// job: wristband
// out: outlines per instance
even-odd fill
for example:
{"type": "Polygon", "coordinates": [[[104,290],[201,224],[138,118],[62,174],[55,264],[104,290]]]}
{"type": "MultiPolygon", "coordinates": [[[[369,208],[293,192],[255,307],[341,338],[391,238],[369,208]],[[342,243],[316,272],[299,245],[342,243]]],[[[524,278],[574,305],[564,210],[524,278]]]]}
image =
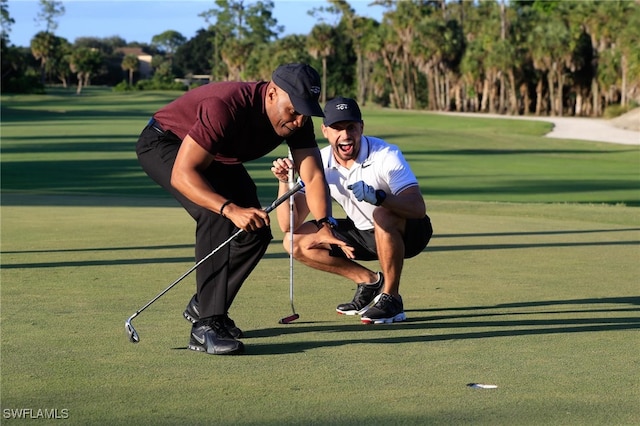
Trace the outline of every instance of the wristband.
{"type": "Polygon", "coordinates": [[[226,217],[223,213],[224,208],[228,205],[232,203],[232,200],[228,199],[230,200],[225,201],[221,206],[219,210],[219,214],[224,217],[226,217]]]}
{"type": "Polygon", "coordinates": [[[376,201],[375,206],[379,206],[386,200],[387,196],[386,192],[384,190],[380,190],[380,189],[375,191],[376,201]]]}
{"type": "Polygon", "coordinates": [[[329,228],[334,228],[338,225],[337,221],[333,217],[329,216],[320,219],[316,222],[318,229],[321,229],[324,223],[326,223],[331,227],[329,228]]]}

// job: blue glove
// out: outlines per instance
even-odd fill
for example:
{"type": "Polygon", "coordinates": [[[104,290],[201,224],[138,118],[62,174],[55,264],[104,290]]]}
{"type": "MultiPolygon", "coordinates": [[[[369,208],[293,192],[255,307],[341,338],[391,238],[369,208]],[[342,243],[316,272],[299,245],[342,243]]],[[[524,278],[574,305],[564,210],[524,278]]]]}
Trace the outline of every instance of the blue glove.
{"type": "Polygon", "coordinates": [[[347,189],[351,190],[358,201],[365,201],[371,204],[376,205],[377,202],[376,191],[372,186],[368,185],[363,181],[359,181],[349,186],[348,185],[347,189]]]}

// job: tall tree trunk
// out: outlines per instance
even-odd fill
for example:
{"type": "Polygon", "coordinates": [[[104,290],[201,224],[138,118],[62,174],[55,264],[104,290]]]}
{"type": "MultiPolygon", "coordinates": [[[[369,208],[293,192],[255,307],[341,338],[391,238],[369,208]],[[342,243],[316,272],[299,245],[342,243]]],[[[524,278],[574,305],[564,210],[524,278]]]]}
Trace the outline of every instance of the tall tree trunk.
{"type": "Polygon", "coordinates": [[[427,64],[427,69],[425,74],[427,79],[428,99],[428,110],[434,111],[437,110],[436,91],[437,84],[434,68],[427,64]]]}
{"type": "Polygon", "coordinates": [[[549,95],[549,107],[550,111],[549,112],[551,116],[556,116],[555,105],[555,81],[553,67],[547,74],[547,79],[549,95]]]}
{"type": "Polygon", "coordinates": [[[523,115],[528,115],[530,112],[530,106],[529,89],[527,84],[526,82],[520,85],[520,96],[522,100],[522,105],[518,108],[518,113],[522,112],[523,115]]]}
{"type": "Polygon", "coordinates": [[[434,110],[438,111],[441,110],[441,92],[440,75],[436,67],[434,67],[433,70],[434,83],[435,91],[434,95],[435,101],[434,110]]]}
{"type": "Polygon", "coordinates": [[[490,86],[489,77],[488,75],[484,77],[483,85],[481,95],[480,108],[480,112],[487,112],[488,110],[488,106],[490,99],[490,86]]]}
{"type": "Polygon", "coordinates": [[[503,114],[506,112],[506,80],[503,72],[501,70],[499,73],[499,100],[498,113],[503,114]]]}
{"type": "Polygon", "coordinates": [[[321,99],[323,104],[326,103],[326,97],[327,75],[327,56],[322,56],[322,90],[322,95],[321,99]]]}
{"type": "Polygon", "coordinates": [[[464,111],[462,93],[462,89],[460,80],[458,80],[454,85],[453,91],[454,91],[455,106],[455,110],[456,112],[460,112],[464,111]]]}
{"type": "Polygon", "coordinates": [[[543,101],[544,90],[543,79],[539,78],[536,87],[536,104],[535,115],[538,116],[542,115],[543,101]]]}
{"type": "Polygon", "coordinates": [[[449,72],[445,72],[445,101],[444,110],[446,111],[450,111],[451,109],[451,76],[449,72]]]}
{"type": "Polygon", "coordinates": [[[621,98],[620,103],[622,107],[626,107],[628,105],[627,88],[627,84],[628,64],[626,55],[623,54],[621,58],[621,98]]]}
{"type": "Polygon", "coordinates": [[[556,108],[558,116],[563,117],[564,101],[563,97],[564,91],[564,81],[565,79],[564,74],[561,69],[558,72],[557,80],[558,86],[556,101],[556,108]]]}
{"type": "Polygon", "coordinates": [[[413,76],[412,78],[410,59],[408,53],[403,54],[403,74],[405,77],[406,88],[404,104],[404,109],[414,109],[415,105],[415,86],[413,76]]]}
{"type": "Polygon", "coordinates": [[[599,86],[595,75],[592,80],[591,88],[592,94],[592,107],[590,115],[595,117],[600,116],[600,110],[601,106],[599,90],[599,86]]]}
{"type": "Polygon", "coordinates": [[[518,103],[517,91],[516,89],[515,74],[512,68],[508,68],[507,75],[509,83],[508,93],[510,101],[509,102],[508,114],[513,115],[518,115],[520,109],[518,103]]]}
{"type": "Polygon", "coordinates": [[[77,77],[78,82],[76,92],[77,95],[81,94],[83,82],[84,81],[83,77],[83,73],[79,73],[78,72],[77,77]]]}
{"type": "Polygon", "coordinates": [[[489,111],[491,113],[496,113],[496,107],[497,87],[496,83],[497,79],[497,73],[493,69],[490,73],[491,77],[488,81],[490,85],[489,87],[489,101],[488,99],[489,111]]]}
{"type": "Polygon", "coordinates": [[[582,115],[583,103],[583,97],[580,89],[579,87],[576,93],[576,100],[574,108],[574,115],[576,116],[580,116],[582,115]]]}
{"type": "Polygon", "coordinates": [[[399,108],[400,95],[398,89],[396,80],[393,74],[393,69],[390,61],[386,54],[383,54],[383,58],[384,64],[387,70],[387,74],[389,79],[389,81],[392,87],[391,102],[395,108],[399,108]]]}
{"type": "Polygon", "coordinates": [[[357,48],[356,54],[357,58],[356,67],[357,85],[356,92],[356,98],[359,104],[364,106],[365,104],[366,88],[367,84],[366,79],[366,74],[364,70],[365,66],[364,59],[361,51],[357,48]]]}
{"type": "Polygon", "coordinates": [[[46,59],[44,56],[41,58],[40,67],[40,74],[41,84],[44,86],[46,83],[46,59]]]}

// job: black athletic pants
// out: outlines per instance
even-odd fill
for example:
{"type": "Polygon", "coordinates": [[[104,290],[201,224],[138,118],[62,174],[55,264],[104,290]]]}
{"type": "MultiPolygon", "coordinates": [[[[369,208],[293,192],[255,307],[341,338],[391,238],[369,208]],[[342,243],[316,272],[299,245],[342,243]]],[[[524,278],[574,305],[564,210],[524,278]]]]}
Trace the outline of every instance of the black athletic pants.
{"type": "MultiPolygon", "coordinates": [[[[273,236],[268,226],[254,232],[243,232],[196,269],[197,291],[201,318],[226,314],[242,285],[263,256],[273,236]]],[[[196,262],[208,255],[237,230],[231,221],[190,201],[170,185],[171,172],[181,141],[177,136],[170,132],[163,132],[156,127],[147,126],[140,135],[136,148],[138,159],[143,169],[152,179],[175,197],[196,222],[195,251],[196,262]]],[[[231,200],[239,206],[261,208],[255,184],[242,164],[226,165],[215,162],[205,171],[205,177],[215,191],[231,200]]]]}

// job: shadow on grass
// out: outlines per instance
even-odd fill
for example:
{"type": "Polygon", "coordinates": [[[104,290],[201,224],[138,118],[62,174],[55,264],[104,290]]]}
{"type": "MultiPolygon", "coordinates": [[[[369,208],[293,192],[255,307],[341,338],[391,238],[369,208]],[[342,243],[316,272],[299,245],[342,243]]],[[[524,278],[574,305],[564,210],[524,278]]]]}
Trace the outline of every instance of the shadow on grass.
{"type": "Polygon", "coordinates": [[[284,335],[312,333],[328,333],[333,338],[321,340],[308,340],[284,343],[264,344],[247,342],[247,355],[276,355],[300,352],[322,347],[332,347],[356,344],[396,344],[512,337],[520,336],[602,332],[640,329],[640,317],[578,318],[501,319],[506,316],[537,315],[589,314],[613,312],[640,312],[640,296],[524,302],[488,306],[478,306],[443,309],[410,310],[409,313],[428,312],[435,313],[453,311],[458,313],[450,315],[440,315],[410,316],[407,321],[393,324],[368,326],[361,324],[335,325],[325,325],[314,323],[297,322],[284,326],[249,331],[245,331],[246,339],[272,337],[284,335]],[[592,305],[596,306],[601,304],[618,305],[617,307],[593,309],[589,308],[568,310],[547,310],[504,312],[507,308],[517,308],[522,309],[561,305],[592,305]],[[392,328],[400,332],[417,332],[410,335],[404,334],[392,337],[376,335],[392,328]],[[340,340],[337,333],[349,333],[348,339],[340,340]],[[428,331],[447,330],[444,334],[433,334],[428,331]],[[469,318],[485,318],[479,321],[468,321],[469,318]],[[462,329],[462,332],[452,332],[451,329],[462,329]],[[352,333],[357,333],[362,337],[354,338],[352,333]],[[496,317],[493,321],[488,317],[496,317]]]}
{"type": "MultiPolygon", "coordinates": [[[[158,206],[158,198],[174,200],[171,196],[145,174],[135,157],[135,138],[130,143],[120,142],[110,145],[91,143],[85,145],[94,148],[90,152],[98,156],[106,152],[119,153],[127,151],[126,146],[129,146],[130,158],[114,159],[91,159],[19,160],[3,162],[1,170],[2,192],[2,206],[18,205],[65,206],[158,206]]],[[[264,157],[245,165],[258,187],[258,195],[265,204],[270,203],[277,192],[277,183],[269,171],[272,157],[264,157]]],[[[57,146],[58,152],[65,153],[66,146],[57,146]]]]}
{"type": "MultiPolygon", "coordinates": [[[[527,249],[559,247],[571,248],[575,247],[604,246],[632,246],[640,244],[639,240],[631,240],[627,241],[602,241],[568,242],[517,243],[483,244],[473,244],[442,246],[435,244],[430,245],[422,252],[440,252],[492,250],[527,249]]],[[[79,260],[55,262],[2,263],[2,268],[7,269],[35,268],[80,267],[160,264],[194,262],[194,258],[190,256],[183,257],[148,257],[101,260],[79,260]]],[[[2,255],[58,253],[109,252],[140,250],[146,252],[156,250],[179,249],[193,249],[193,243],[150,246],[98,247],[77,249],[67,249],[63,248],[55,249],[23,250],[1,251],[2,255]]],[[[438,235],[433,239],[446,238],[502,237],[582,234],[601,233],[614,233],[634,231],[640,231],[640,228],[619,228],[617,229],[566,230],[560,230],[529,232],[512,232],[465,234],[452,234],[438,235]]],[[[272,252],[264,255],[262,260],[289,258],[285,252],[272,252]]],[[[280,247],[282,243],[282,239],[273,239],[270,244],[280,247]]]]}
{"type": "Polygon", "coordinates": [[[503,237],[522,236],[545,235],[564,235],[579,234],[602,233],[621,232],[640,231],[640,228],[622,228],[618,229],[603,229],[581,230],[554,230],[550,231],[522,232],[507,232],[485,233],[452,234],[439,234],[433,237],[435,238],[451,238],[484,237],[503,237]]]}

